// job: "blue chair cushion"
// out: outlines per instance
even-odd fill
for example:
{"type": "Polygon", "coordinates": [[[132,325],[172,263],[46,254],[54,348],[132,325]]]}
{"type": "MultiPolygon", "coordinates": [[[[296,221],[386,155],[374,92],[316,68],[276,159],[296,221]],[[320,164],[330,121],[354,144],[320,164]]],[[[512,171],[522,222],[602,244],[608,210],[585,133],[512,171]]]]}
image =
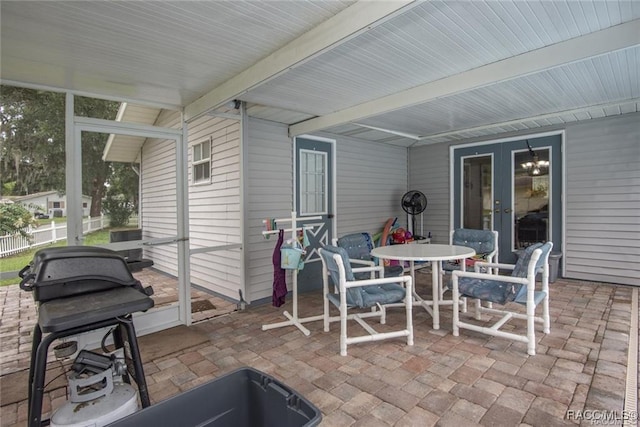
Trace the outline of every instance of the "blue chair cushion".
{"type": "MultiPolygon", "coordinates": [[[[461,277],[458,282],[459,290],[460,294],[470,297],[502,304],[512,301],[522,304],[526,304],[527,292],[527,286],[520,284],[515,284],[486,279],[481,279],[461,277]]],[[[526,248],[518,260],[511,274],[512,277],[527,278],[528,266],[531,260],[533,253],[536,249],[541,248],[542,252],[541,256],[536,266],[536,270],[543,265],[545,259],[551,248],[551,243],[536,243],[526,248]]],[[[542,301],[546,295],[545,292],[539,291],[534,292],[534,300],[536,305],[542,301]]]]}
{"type": "Polygon", "coordinates": [[[401,265],[392,265],[390,266],[385,266],[384,269],[384,277],[399,277],[403,275],[404,275],[404,267],[401,265]]]}
{"type": "MultiPolygon", "coordinates": [[[[392,283],[393,284],[374,285],[349,288],[346,291],[346,304],[351,307],[368,308],[373,306],[377,303],[384,304],[399,302],[405,297],[405,289],[401,285],[392,283]]],[[[349,258],[346,249],[330,245],[325,245],[321,253],[334,283],[339,286],[339,274],[337,265],[333,257],[334,254],[339,254],[342,258],[345,271],[346,280],[351,282],[355,280],[351,267],[348,262],[343,262],[349,258]]],[[[331,293],[326,296],[337,306],[339,306],[339,295],[331,293]]]]}
{"type": "MultiPolygon", "coordinates": [[[[526,287],[522,286],[520,290],[516,296],[514,300],[514,302],[521,304],[526,305],[526,300],[527,296],[526,287]]],[[[542,291],[534,291],[534,304],[537,305],[546,297],[546,293],[542,291]]]]}
{"type": "Polygon", "coordinates": [[[527,247],[518,258],[514,268],[511,275],[513,277],[526,278],[528,271],[528,266],[534,251],[542,246],[542,243],[536,243],[527,247]]]}
{"type": "Polygon", "coordinates": [[[464,277],[460,277],[458,282],[459,291],[461,295],[501,304],[513,301],[516,295],[517,291],[515,287],[520,285],[488,279],[480,279],[464,277]]]}
{"type": "Polygon", "coordinates": [[[349,258],[364,260],[371,260],[371,257],[370,253],[373,248],[373,243],[369,234],[367,233],[354,233],[342,237],[337,240],[337,246],[345,249],[349,255],[349,258]]]}
{"type": "MultiPolygon", "coordinates": [[[[476,251],[476,255],[474,258],[477,260],[486,260],[486,256],[495,250],[495,236],[491,230],[465,229],[457,229],[453,231],[452,244],[455,245],[469,247],[476,251]]],[[[444,271],[452,271],[461,270],[461,261],[446,261],[441,264],[444,271]]]]}
{"type": "MultiPolygon", "coordinates": [[[[345,249],[348,254],[348,258],[369,261],[375,261],[370,253],[374,246],[370,233],[362,232],[364,233],[355,233],[343,236],[337,240],[337,246],[345,249]]],[[[404,274],[404,268],[398,264],[394,266],[388,266],[384,267],[384,277],[399,277],[404,274]]],[[[355,273],[355,278],[358,280],[362,280],[370,278],[370,273],[355,273]]],[[[354,268],[359,266],[354,264],[354,268]]]]}
{"type": "MultiPolygon", "coordinates": [[[[536,264],[535,272],[542,267],[550,252],[552,247],[551,243],[549,242],[543,244],[539,243],[529,246],[525,251],[523,257],[528,255],[528,259],[530,260],[532,253],[536,248],[540,248],[542,252],[536,264]],[[533,247],[533,248],[529,253],[529,248],[533,247]]],[[[519,284],[519,289],[514,301],[521,304],[526,304],[527,294],[527,287],[519,284]]],[[[534,291],[534,301],[536,306],[539,302],[543,300],[547,293],[540,291],[534,291]]],[[[529,260],[527,264],[524,268],[525,270],[525,277],[529,260]]],[[[519,257],[518,261],[520,261],[519,257]]]]}
{"type": "Polygon", "coordinates": [[[452,244],[462,246],[473,248],[477,254],[488,254],[495,250],[494,233],[490,230],[466,229],[455,229],[452,238],[452,244]]]}
{"type": "Polygon", "coordinates": [[[537,262],[536,266],[536,270],[537,270],[542,267],[546,259],[548,263],[548,257],[551,251],[552,247],[553,246],[551,242],[545,242],[540,248],[542,252],[540,257],[537,262]]]}
{"type": "MultiPolygon", "coordinates": [[[[369,308],[375,306],[377,302],[383,305],[402,301],[405,296],[405,289],[399,284],[392,283],[378,286],[372,285],[347,289],[347,307],[369,308]],[[354,292],[359,292],[359,298],[350,298],[354,292]],[[356,304],[353,300],[359,300],[360,302],[356,304]]],[[[329,293],[327,297],[334,305],[339,307],[340,303],[340,294],[329,293]]]]}

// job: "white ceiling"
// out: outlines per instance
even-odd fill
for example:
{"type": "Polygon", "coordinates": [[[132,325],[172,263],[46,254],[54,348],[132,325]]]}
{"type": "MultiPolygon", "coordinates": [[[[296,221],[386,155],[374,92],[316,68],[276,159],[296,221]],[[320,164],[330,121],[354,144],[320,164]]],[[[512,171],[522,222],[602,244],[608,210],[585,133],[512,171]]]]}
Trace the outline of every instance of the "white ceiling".
{"type": "Polygon", "coordinates": [[[246,101],[251,116],[287,123],[292,135],[326,130],[333,133],[406,146],[468,138],[640,111],[640,1],[547,1],[441,1],[419,2],[400,0],[384,2],[324,1],[139,1],[131,2],[83,1],[4,1],[0,2],[1,31],[0,74],[3,83],[61,89],[158,107],[184,108],[187,118],[194,118],[235,98],[246,101]]]}

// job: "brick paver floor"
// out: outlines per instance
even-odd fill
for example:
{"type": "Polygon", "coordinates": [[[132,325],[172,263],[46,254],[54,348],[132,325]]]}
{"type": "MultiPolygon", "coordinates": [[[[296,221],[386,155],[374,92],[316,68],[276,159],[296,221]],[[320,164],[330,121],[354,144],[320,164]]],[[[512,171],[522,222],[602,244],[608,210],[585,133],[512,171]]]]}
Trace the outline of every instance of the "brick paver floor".
{"type": "MultiPolygon", "coordinates": [[[[31,347],[31,335],[37,318],[36,311],[36,306],[30,293],[20,290],[18,285],[0,287],[0,376],[21,370],[28,369],[31,347]]],[[[145,286],[151,286],[155,292],[153,296],[155,307],[161,307],[178,301],[178,287],[176,278],[155,271],[150,268],[133,274],[145,286]]],[[[230,313],[236,310],[236,303],[217,297],[199,289],[193,288],[191,293],[192,307],[196,308],[192,313],[192,319],[194,323],[230,313]]],[[[49,357],[54,357],[51,351],[49,357]]]]}
{"type": "MultiPolygon", "coordinates": [[[[559,279],[551,288],[551,334],[545,335],[538,329],[537,355],[528,357],[525,344],[464,330],[455,338],[451,332],[451,307],[441,308],[441,330],[432,330],[430,316],[422,309],[414,309],[415,345],[410,347],[401,339],[351,345],[345,358],[339,355],[338,324],[332,324],[331,333],[323,332],[321,321],[305,323],[312,335],[305,336],[294,326],[261,331],[261,325],[283,321],[282,310],[291,310],[291,299],[280,309],[267,305],[255,306],[194,324],[190,327],[207,335],[209,341],[154,360],[145,360],[145,371],[152,402],[157,403],[239,367],[251,366],[277,378],[307,398],[323,412],[322,426],[462,426],[485,425],[508,426],[528,425],[537,426],[576,425],[585,410],[613,411],[622,416],[633,287],[559,279]]],[[[27,348],[30,342],[30,328],[21,326],[34,319],[34,306],[15,308],[17,296],[4,292],[0,300],[3,305],[1,332],[11,329],[19,332],[2,343],[2,366],[11,365],[10,356],[16,347],[27,348]]],[[[27,401],[2,406],[1,426],[25,426],[27,401]]],[[[319,292],[300,295],[299,314],[304,317],[322,313],[322,296],[319,292]]],[[[48,412],[66,402],[64,388],[47,394],[44,409],[48,412]]],[[[430,274],[418,274],[418,287],[420,294],[429,295],[430,274]]],[[[386,318],[389,328],[402,323],[403,315],[391,308],[386,318]]],[[[514,322],[514,327],[522,328],[524,323],[514,322]]]]}

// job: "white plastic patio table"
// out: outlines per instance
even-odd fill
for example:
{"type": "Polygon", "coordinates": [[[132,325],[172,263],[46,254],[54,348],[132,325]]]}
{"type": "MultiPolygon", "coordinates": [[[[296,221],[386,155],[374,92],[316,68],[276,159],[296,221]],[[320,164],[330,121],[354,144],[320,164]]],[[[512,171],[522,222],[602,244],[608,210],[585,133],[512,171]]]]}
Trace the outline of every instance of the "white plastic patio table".
{"type": "Polygon", "coordinates": [[[441,293],[442,286],[441,261],[455,260],[468,258],[473,256],[477,253],[471,248],[462,246],[438,244],[399,244],[374,248],[370,253],[375,257],[381,259],[405,261],[409,261],[410,265],[410,272],[414,285],[414,305],[421,305],[432,316],[433,322],[433,329],[439,329],[439,305],[444,302],[438,300],[441,293]],[[431,262],[432,272],[432,283],[437,286],[432,286],[432,301],[427,301],[420,297],[415,290],[415,261],[431,262]]]}

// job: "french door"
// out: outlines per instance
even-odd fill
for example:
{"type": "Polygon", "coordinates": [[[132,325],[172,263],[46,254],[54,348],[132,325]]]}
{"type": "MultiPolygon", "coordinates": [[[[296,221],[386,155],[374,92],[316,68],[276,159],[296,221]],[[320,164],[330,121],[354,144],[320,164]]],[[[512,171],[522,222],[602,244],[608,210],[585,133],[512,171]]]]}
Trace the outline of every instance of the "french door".
{"type": "Polygon", "coordinates": [[[536,242],[553,241],[557,251],[562,247],[562,183],[561,134],[544,136],[478,145],[453,148],[453,183],[454,189],[453,228],[491,229],[499,232],[499,262],[513,263],[516,259],[515,252],[536,242]]]}

